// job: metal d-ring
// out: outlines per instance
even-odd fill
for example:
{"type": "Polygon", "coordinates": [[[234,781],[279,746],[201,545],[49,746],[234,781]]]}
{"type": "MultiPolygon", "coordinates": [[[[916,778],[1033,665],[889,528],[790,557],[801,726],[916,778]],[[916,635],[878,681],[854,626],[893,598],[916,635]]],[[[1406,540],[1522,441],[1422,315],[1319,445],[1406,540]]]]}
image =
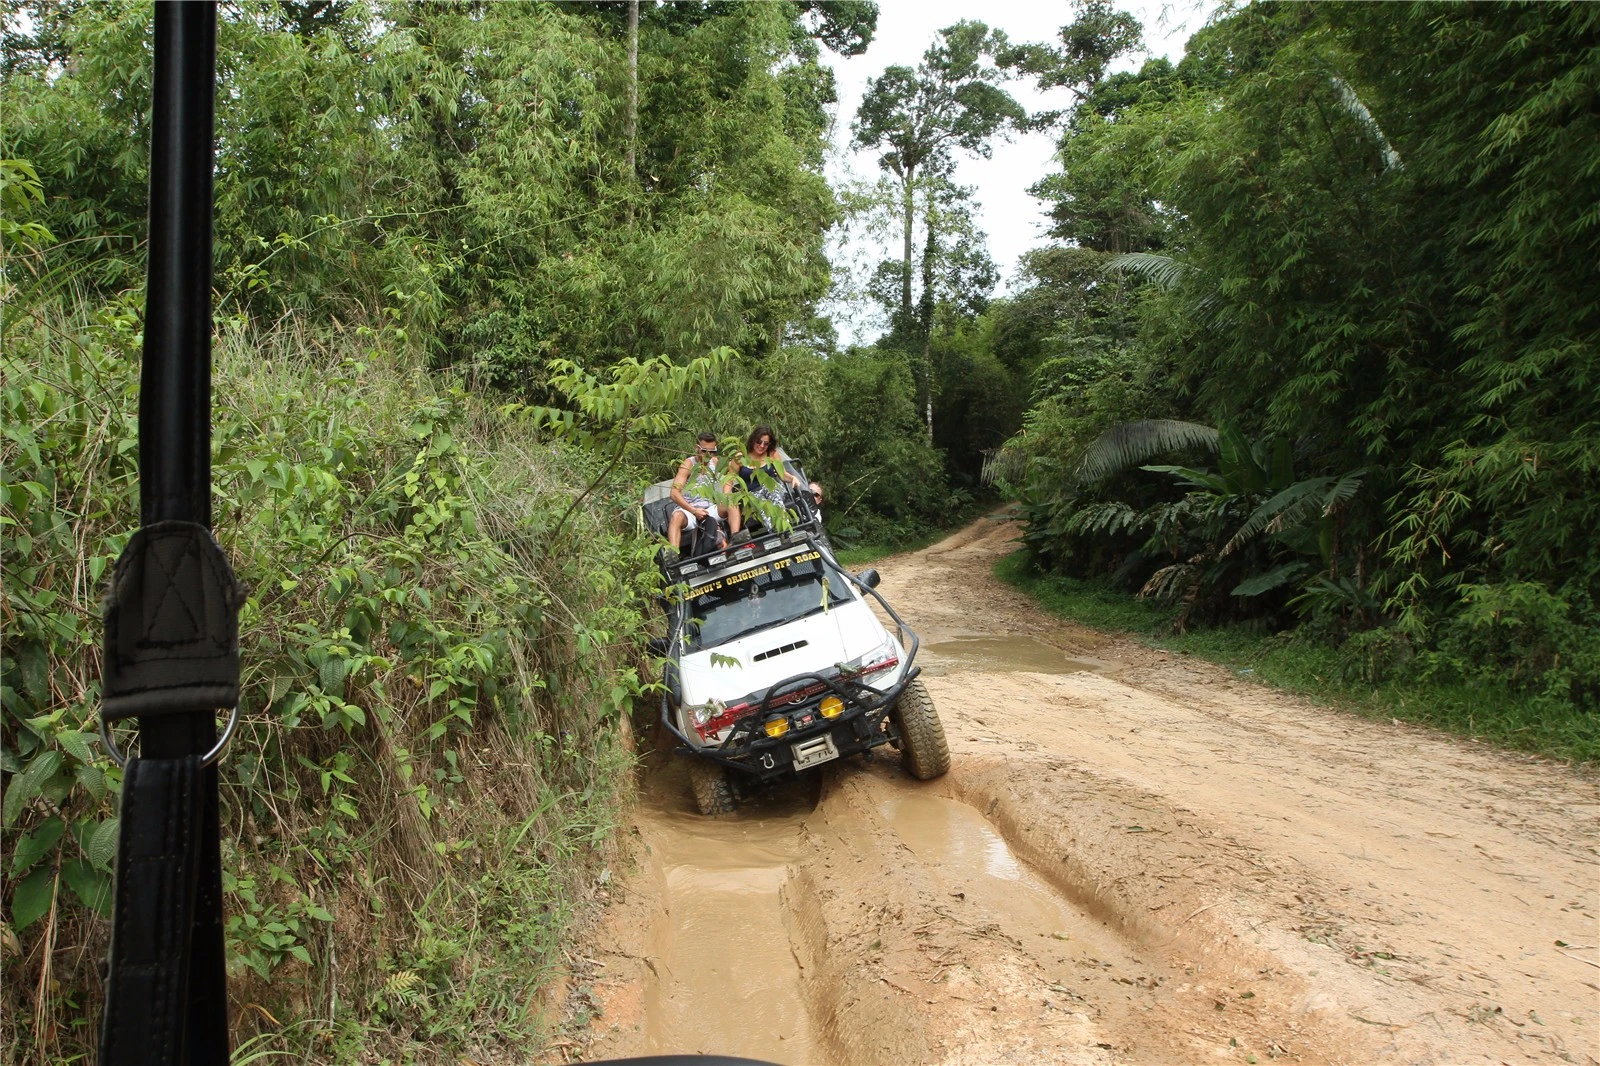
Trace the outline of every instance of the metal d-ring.
{"type": "MultiPolygon", "coordinates": [[[[208,767],[218,760],[229,744],[234,733],[239,719],[239,708],[236,703],[230,710],[229,717],[222,734],[213,747],[202,758],[202,767],[208,767]]],[[[112,737],[108,722],[102,717],[99,724],[99,735],[105,749],[119,768],[126,766],[127,758],[117,747],[112,737]]]]}

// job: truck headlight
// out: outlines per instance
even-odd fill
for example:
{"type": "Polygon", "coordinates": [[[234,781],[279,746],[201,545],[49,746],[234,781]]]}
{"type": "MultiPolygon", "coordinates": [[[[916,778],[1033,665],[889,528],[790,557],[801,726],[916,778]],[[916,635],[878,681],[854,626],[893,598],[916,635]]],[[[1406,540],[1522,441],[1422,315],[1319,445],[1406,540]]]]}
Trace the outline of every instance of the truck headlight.
{"type": "Polygon", "coordinates": [[[723,705],[719,701],[713,700],[706,703],[689,707],[688,710],[695,727],[703,727],[708,722],[719,715],[723,709],[723,705]]]}
{"type": "Polygon", "coordinates": [[[848,675],[869,676],[890,668],[898,664],[899,656],[892,641],[886,641],[877,648],[848,662],[841,664],[841,672],[848,675]]]}

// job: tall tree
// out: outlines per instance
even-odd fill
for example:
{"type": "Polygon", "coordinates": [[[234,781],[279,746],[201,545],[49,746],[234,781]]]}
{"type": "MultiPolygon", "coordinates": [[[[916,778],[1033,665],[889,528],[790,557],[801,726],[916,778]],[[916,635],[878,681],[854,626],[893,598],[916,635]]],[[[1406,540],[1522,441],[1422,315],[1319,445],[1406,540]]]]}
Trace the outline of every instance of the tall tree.
{"type": "Polygon", "coordinates": [[[638,45],[639,23],[639,0],[628,0],[628,57],[629,79],[628,93],[627,164],[628,179],[631,183],[637,180],[636,158],[638,105],[638,45]]]}
{"type": "Polygon", "coordinates": [[[1004,34],[975,21],[963,21],[942,30],[916,69],[891,65],[877,79],[870,79],[853,128],[856,144],[880,152],[879,165],[894,176],[901,190],[903,217],[902,295],[900,312],[903,323],[912,321],[911,283],[916,181],[920,173],[947,170],[957,149],[987,158],[991,152],[990,139],[1005,127],[1026,121],[1026,110],[999,85],[1008,76],[991,61],[996,51],[1008,47],[1004,34]]]}
{"type": "Polygon", "coordinates": [[[1106,77],[1113,61],[1122,56],[1137,53],[1143,49],[1142,26],[1133,15],[1116,9],[1109,0],[1075,0],[1073,5],[1076,17],[1058,32],[1059,46],[1034,43],[1014,45],[1003,49],[995,56],[1000,64],[1021,74],[1034,76],[1040,89],[1066,88],[1073,93],[1072,107],[1065,110],[1047,110],[1034,115],[1033,125],[1043,128],[1057,125],[1087,98],[1106,77]]]}
{"type": "Polygon", "coordinates": [[[1004,34],[976,21],[963,21],[942,30],[917,67],[889,66],[879,78],[870,79],[853,128],[856,145],[879,152],[879,166],[894,176],[900,192],[902,212],[901,296],[894,330],[905,339],[913,337],[915,321],[912,300],[913,250],[918,180],[922,175],[939,176],[950,170],[957,150],[988,158],[991,139],[1005,128],[1026,122],[1026,111],[1001,85],[1009,75],[993,62],[995,54],[1009,47],[1004,34]]]}

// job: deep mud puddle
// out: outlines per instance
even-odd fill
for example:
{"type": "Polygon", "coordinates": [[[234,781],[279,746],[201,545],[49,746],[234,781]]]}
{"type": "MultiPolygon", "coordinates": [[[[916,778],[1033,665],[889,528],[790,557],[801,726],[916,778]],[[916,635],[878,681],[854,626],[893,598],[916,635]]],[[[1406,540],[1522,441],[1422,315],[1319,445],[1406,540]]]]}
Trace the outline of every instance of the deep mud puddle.
{"type": "Polygon", "coordinates": [[[1555,767],[1523,764],[1414,732],[1340,717],[1237,682],[1226,672],[1051,622],[991,578],[993,560],[1013,548],[1013,529],[977,522],[961,537],[881,567],[888,596],[925,639],[919,657],[952,745],[952,773],[940,782],[911,781],[888,750],[866,767],[852,759],[752,802],[733,819],[695,817],[681,760],[664,757],[645,779],[637,861],[575,979],[569,1004],[583,1019],[583,1045],[563,1044],[563,1059],[712,1051],[781,1063],[1175,1063],[1502,1062],[1596,1066],[1594,940],[1570,931],[1578,915],[1593,923],[1595,785],[1555,767]],[[1381,858],[1407,855],[1403,879],[1381,858]]]}
{"type": "Polygon", "coordinates": [[[651,973],[643,1003],[644,1036],[648,1053],[717,1053],[783,1063],[825,1063],[833,1060],[815,1037],[817,1029],[808,1013],[784,924],[782,890],[800,848],[800,825],[812,802],[809,796],[790,791],[758,800],[749,811],[733,819],[708,819],[676,810],[658,810],[646,835],[660,872],[664,919],[652,932],[646,961],[651,973]]]}

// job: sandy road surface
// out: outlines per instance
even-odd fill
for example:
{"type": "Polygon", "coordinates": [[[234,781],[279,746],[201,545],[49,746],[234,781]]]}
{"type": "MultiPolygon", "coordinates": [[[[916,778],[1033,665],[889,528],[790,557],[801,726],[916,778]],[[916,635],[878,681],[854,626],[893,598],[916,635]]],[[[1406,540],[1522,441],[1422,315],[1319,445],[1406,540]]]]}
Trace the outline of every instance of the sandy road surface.
{"type": "Polygon", "coordinates": [[[884,561],[882,589],[924,640],[922,662],[955,755],[947,778],[917,784],[893,756],[835,767],[724,820],[694,816],[680,760],[668,759],[649,774],[636,820],[636,864],[579,960],[573,1002],[596,1015],[565,1052],[586,1057],[697,1051],[747,1055],[781,1063],[1600,1062],[1600,788],[1592,777],[1403,727],[1338,716],[1233,677],[1228,671],[1053,621],[989,575],[993,561],[1013,548],[1014,526],[989,518],[924,551],[884,561]]]}

